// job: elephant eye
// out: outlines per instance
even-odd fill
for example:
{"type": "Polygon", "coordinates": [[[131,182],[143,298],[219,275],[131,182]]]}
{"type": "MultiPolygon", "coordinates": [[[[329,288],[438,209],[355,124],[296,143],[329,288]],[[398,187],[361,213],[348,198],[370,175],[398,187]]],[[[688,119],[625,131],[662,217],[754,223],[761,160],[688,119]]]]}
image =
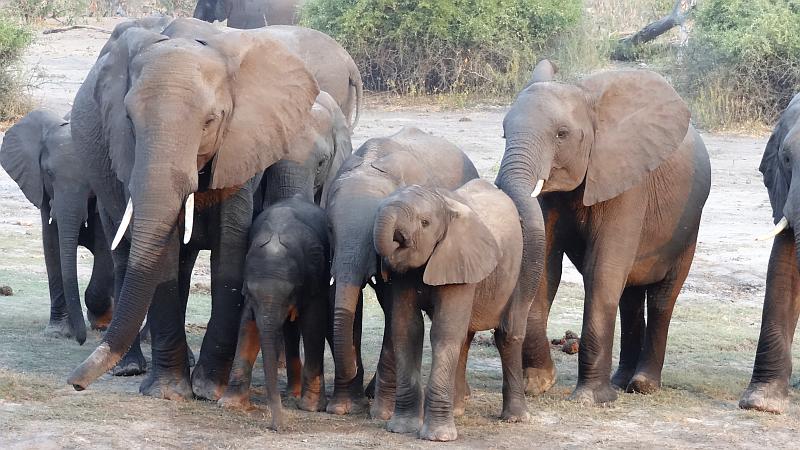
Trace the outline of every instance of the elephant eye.
{"type": "Polygon", "coordinates": [[[422,219],[421,223],[423,227],[428,227],[430,224],[429,220],[427,219],[422,219]]]}
{"type": "Polygon", "coordinates": [[[565,127],[560,127],[556,135],[558,139],[565,139],[569,134],[569,130],[565,127]]]}

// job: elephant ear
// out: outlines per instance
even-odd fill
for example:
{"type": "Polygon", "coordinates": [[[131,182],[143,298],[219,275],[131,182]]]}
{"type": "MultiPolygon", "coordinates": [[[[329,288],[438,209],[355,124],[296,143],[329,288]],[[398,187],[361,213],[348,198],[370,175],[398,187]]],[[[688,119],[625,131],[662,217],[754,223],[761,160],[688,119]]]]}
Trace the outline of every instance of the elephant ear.
{"type": "Polygon", "coordinates": [[[444,194],[447,212],[450,220],[443,237],[435,247],[424,271],[423,280],[425,284],[434,286],[450,284],[477,283],[486,278],[497,266],[500,253],[499,247],[492,233],[474,211],[466,205],[444,194]]]}
{"type": "Polygon", "coordinates": [[[580,85],[588,94],[595,113],[595,130],[594,143],[589,159],[583,203],[588,206],[611,199],[637,184],[650,172],[654,170],[674,152],[683,142],[689,127],[690,113],[686,104],[664,78],[654,72],[641,70],[627,70],[602,73],[585,79],[580,85]]]}
{"type": "Polygon", "coordinates": [[[26,198],[38,208],[42,208],[43,196],[43,181],[40,162],[47,133],[52,128],[68,123],[51,111],[40,109],[30,113],[8,130],[4,137],[0,151],[0,165],[19,186],[26,198]]]}
{"type": "Polygon", "coordinates": [[[105,55],[98,59],[98,72],[94,91],[95,101],[99,106],[102,116],[103,131],[108,140],[109,152],[113,171],[127,187],[134,161],[135,135],[124,101],[131,84],[130,69],[131,62],[139,53],[151,45],[168,39],[168,37],[142,28],[130,27],[116,40],[105,55]]]}
{"type": "Polygon", "coordinates": [[[333,153],[325,182],[324,183],[321,198],[321,207],[325,207],[328,192],[344,163],[352,153],[352,144],[350,134],[350,130],[346,119],[337,104],[333,104],[330,108],[333,116],[332,124],[333,142],[333,153]]]}
{"type": "Polygon", "coordinates": [[[532,72],[531,77],[525,87],[526,88],[535,83],[553,81],[558,71],[558,67],[548,59],[543,59],[535,66],[532,72]]]}
{"type": "Polygon", "coordinates": [[[209,38],[206,44],[224,55],[227,60],[231,81],[232,109],[224,136],[213,162],[211,189],[217,189],[240,185],[278,160],[288,156],[291,160],[291,142],[311,117],[311,108],[319,92],[316,81],[302,61],[282,44],[269,36],[267,32],[259,30],[225,33],[209,38]]]}
{"type": "Polygon", "coordinates": [[[404,185],[413,182],[405,177],[405,168],[418,166],[417,161],[409,152],[403,151],[395,151],[383,157],[376,160],[371,163],[372,168],[385,173],[397,182],[398,185],[404,185]]]}
{"type": "Polygon", "coordinates": [[[781,166],[779,157],[782,144],[792,125],[787,126],[787,124],[793,124],[797,118],[798,114],[791,109],[791,103],[788,109],[782,116],[771,135],[767,143],[759,168],[759,170],[762,174],[764,183],[767,189],[773,212],[774,223],[777,223],[784,215],[784,207],[787,201],[790,184],[790,179],[781,166]]]}

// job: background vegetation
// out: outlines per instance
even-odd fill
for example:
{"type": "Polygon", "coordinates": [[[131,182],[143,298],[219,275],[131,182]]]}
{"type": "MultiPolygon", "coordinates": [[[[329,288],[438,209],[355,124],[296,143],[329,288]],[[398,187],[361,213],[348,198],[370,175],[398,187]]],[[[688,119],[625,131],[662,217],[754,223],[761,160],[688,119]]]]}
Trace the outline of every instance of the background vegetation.
{"type": "Polygon", "coordinates": [[[19,60],[26,47],[31,43],[32,35],[28,28],[16,21],[0,14],[0,122],[17,119],[26,113],[30,108],[30,101],[24,91],[24,75],[19,66],[19,60]]]}

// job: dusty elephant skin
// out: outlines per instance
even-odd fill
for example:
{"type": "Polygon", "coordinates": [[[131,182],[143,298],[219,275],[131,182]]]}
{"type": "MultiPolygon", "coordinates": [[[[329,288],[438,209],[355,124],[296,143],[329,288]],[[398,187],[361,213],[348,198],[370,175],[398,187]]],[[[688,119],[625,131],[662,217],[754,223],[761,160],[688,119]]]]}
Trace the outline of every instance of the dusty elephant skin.
{"type": "Polygon", "coordinates": [[[690,126],[688,107],[662,77],[650,71],[612,71],[588,77],[576,85],[553,82],[554,68],[545,60],[535,68],[530,85],[520,93],[504,120],[506,147],[497,183],[512,196],[539,196],[546,226],[546,248],[545,269],[529,314],[523,356],[528,393],[537,394],[547,390],[555,383],[555,371],[545,333],[549,311],[560,281],[563,255],[567,256],[584,277],[585,303],[577,386],[571,398],[584,403],[607,403],[618,398],[612,384],[628,391],[648,393],[660,388],[668,328],[674,304],[693,259],[701,212],[710,190],[710,160],[699,134],[690,126]],[[610,380],[612,344],[617,306],[620,310],[622,339],[619,368],[610,380]],[[645,295],[648,320],[645,324],[645,295]]]}
{"type": "Polygon", "coordinates": [[[94,254],[94,262],[91,280],[84,294],[90,324],[93,329],[105,330],[112,318],[113,265],[102,227],[95,197],[83,170],[83,164],[74,151],[68,122],[49,110],[39,109],[28,114],[7,132],[0,151],[0,164],[18,184],[25,195],[41,212],[42,234],[51,305],[50,319],[44,333],[56,337],[73,337],[82,345],[86,339],[86,328],[81,307],[77,271],[77,246],[84,246],[94,254]]]}
{"type": "Polygon", "coordinates": [[[376,249],[389,269],[385,272],[392,292],[398,291],[401,295],[392,295],[392,332],[396,355],[397,389],[394,415],[387,425],[388,430],[401,433],[418,432],[422,439],[449,441],[457,438],[454,413],[463,414],[467,387],[465,376],[468,351],[475,332],[492,328],[503,366],[503,406],[501,418],[510,421],[524,421],[528,418],[522,374],[522,345],[525,334],[526,321],[514,319],[527,317],[531,298],[522,298],[516,289],[522,254],[522,233],[515,205],[503,192],[484,180],[472,180],[454,192],[412,185],[397,191],[383,202],[375,220],[374,237],[376,249]],[[432,318],[430,336],[432,351],[431,372],[423,398],[421,383],[421,360],[424,335],[423,310],[432,318]]]}
{"type": "Polygon", "coordinates": [[[791,347],[800,309],[800,273],[798,269],[798,250],[800,243],[800,178],[800,142],[797,137],[800,126],[800,95],[796,95],[782,114],[765,148],[760,167],[769,196],[776,228],[764,238],[775,236],[769,261],[760,334],[751,381],[739,403],[740,408],[782,413],[788,407],[789,383],[792,370],[791,347]]]}
{"type": "Polygon", "coordinates": [[[227,407],[245,407],[249,404],[250,386],[253,365],[260,349],[262,353],[266,388],[266,396],[272,415],[272,429],[279,429],[284,423],[278,386],[277,366],[282,334],[286,346],[288,387],[290,396],[299,397],[298,407],[310,411],[323,411],[326,405],[323,361],[326,333],[328,329],[328,282],[330,270],[327,218],[324,211],[306,198],[296,196],[272,205],[258,217],[252,226],[250,244],[245,266],[245,304],[234,363],[229,384],[219,403],[227,407]],[[304,364],[301,364],[298,348],[301,334],[305,356],[304,364]]]}
{"type": "Polygon", "coordinates": [[[227,26],[234,28],[245,29],[259,28],[268,25],[296,25],[299,18],[299,11],[305,0],[199,0],[194,10],[193,17],[207,22],[222,21],[227,20],[227,26]]]}
{"type": "MultiPolygon", "coordinates": [[[[391,307],[388,287],[379,276],[378,258],[373,243],[373,224],[380,202],[399,187],[414,184],[455,189],[467,181],[478,177],[477,171],[464,153],[448,141],[425,133],[415,128],[405,128],[392,136],[369,139],[345,162],[329,191],[326,204],[332,235],[333,262],[331,272],[335,293],[333,317],[335,375],[334,393],[326,409],[331,414],[347,414],[361,411],[366,405],[363,384],[363,369],[360,355],[362,296],[361,291],[368,282],[374,289],[385,315],[383,343],[375,379],[375,391],[371,414],[374,418],[389,419],[394,408],[395,386],[394,354],[391,339],[391,307]]],[[[393,290],[391,296],[404,295],[393,290]]]]}
{"type": "Polygon", "coordinates": [[[242,303],[243,270],[257,174],[281,158],[303,162],[309,155],[292,153],[290,142],[306,122],[319,89],[302,61],[263,31],[234,32],[198,37],[189,19],[173,21],[165,29],[162,22],[131,25],[107,44],[78,93],[72,111],[72,136],[92,178],[91,183],[103,207],[105,234],[119,245],[112,251],[118,281],[115,314],[101,344],[93,354],[70,375],[68,382],[81,390],[120,361],[129,349],[139,359],[138,330],[149,308],[153,351],[152,368],[139,390],[146,395],[174,399],[197,397],[218,399],[226,385],[233,358],[242,303]],[[190,380],[184,322],[191,270],[200,248],[211,249],[212,312],[199,357],[190,380]]]}

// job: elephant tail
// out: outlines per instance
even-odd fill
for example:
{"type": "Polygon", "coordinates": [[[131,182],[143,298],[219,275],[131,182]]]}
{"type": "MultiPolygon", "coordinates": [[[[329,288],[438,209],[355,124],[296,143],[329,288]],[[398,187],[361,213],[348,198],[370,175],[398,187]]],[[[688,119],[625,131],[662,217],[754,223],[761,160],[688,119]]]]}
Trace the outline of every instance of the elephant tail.
{"type": "Polygon", "coordinates": [[[363,104],[363,81],[357,66],[353,61],[350,73],[349,83],[355,92],[355,116],[350,126],[351,135],[357,125],[360,117],[363,104]]]}

